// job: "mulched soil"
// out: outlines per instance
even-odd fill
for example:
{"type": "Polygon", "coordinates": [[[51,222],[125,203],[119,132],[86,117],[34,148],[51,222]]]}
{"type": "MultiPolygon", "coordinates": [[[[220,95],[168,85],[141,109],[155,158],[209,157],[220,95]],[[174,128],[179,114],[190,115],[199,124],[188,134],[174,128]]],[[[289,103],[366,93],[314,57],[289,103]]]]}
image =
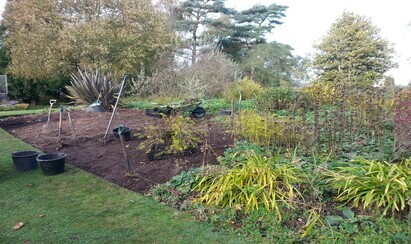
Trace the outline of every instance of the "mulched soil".
{"type": "Polygon", "coordinates": [[[213,122],[209,116],[199,120],[196,126],[208,130],[209,138],[209,144],[212,150],[207,150],[205,154],[199,149],[190,155],[169,155],[162,159],[149,161],[144,150],[139,150],[138,145],[145,139],[140,139],[133,134],[144,134],[144,128],[148,125],[157,125],[162,118],[148,117],[143,110],[121,109],[116,113],[104,146],[100,142],[104,135],[112,112],[97,113],[75,110],[70,112],[75,124],[76,137],[74,137],[69,122],[67,113],[63,113],[62,134],[61,143],[57,142],[59,113],[54,112],[51,117],[50,124],[52,128],[52,134],[42,134],[42,128],[47,120],[47,114],[0,118],[0,126],[14,136],[32,145],[46,153],[61,152],[67,154],[66,162],[133,191],[144,193],[154,185],[163,183],[183,171],[198,167],[203,164],[216,163],[216,155],[222,155],[225,149],[232,145],[232,139],[225,129],[213,122]],[[126,176],[127,169],[120,141],[112,135],[111,129],[123,124],[132,129],[132,141],[126,141],[127,151],[131,164],[131,170],[137,177],[126,176]]]}

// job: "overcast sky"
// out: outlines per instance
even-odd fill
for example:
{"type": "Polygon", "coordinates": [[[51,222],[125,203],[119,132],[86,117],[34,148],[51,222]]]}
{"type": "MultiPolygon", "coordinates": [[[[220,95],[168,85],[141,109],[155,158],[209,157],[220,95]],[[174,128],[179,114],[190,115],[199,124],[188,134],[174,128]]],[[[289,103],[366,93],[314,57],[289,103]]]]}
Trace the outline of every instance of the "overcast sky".
{"type": "Polygon", "coordinates": [[[286,11],[286,17],[282,19],[284,23],[275,29],[269,39],[291,45],[295,50],[295,54],[303,56],[306,54],[313,53],[312,45],[326,35],[333,22],[342,15],[345,10],[371,18],[372,23],[381,29],[381,36],[393,44],[398,56],[396,59],[399,65],[398,69],[390,71],[388,74],[393,76],[397,84],[407,84],[411,79],[411,28],[410,24],[411,20],[411,2],[407,0],[312,0],[257,0],[253,1],[239,0],[227,0],[226,6],[241,9],[249,8],[258,3],[265,5],[274,3],[290,7],[286,11]]]}
{"type": "MultiPolygon", "coordinates": [[[[342,0],[235,0],[227,0],[226,5],[240,10],[251,7],[255,4],[262,4],[267,5],[273,3],[284,5],[289,7],[286,12],[286,17],[281,20],[285,23],[273,30],[273,34],[268,38],[282,43],[291,45],[295,50],[295,54],[302,56],[313,53],[313,44],[321,39],[327,32],[333,22],[342,15],[345,10],[369,17],[373,23],[381,29],[381,36],[394,44],[394,48],[397,52],[398,56],[396,60],[399,65],[398,69],[390,71],[388,74],[393,76],[397,84],[407,84],[411,79],[411,28],[410,24],[411,20],[411,2],[407,0],[342,0]]],[[[6,0],[0,0],[0,12],[3,12],[6,0]]]]}

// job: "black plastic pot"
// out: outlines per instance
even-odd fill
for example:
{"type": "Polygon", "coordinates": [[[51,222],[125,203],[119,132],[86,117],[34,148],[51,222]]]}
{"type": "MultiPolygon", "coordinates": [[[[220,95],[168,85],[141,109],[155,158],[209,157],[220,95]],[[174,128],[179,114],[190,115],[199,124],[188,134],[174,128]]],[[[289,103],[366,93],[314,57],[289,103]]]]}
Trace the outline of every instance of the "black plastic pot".
{"type": "Polygon", "coordinates": [[[145,111],[147,116],[154,117],[162,118],[163,116],[163,114],[153,109],[146,109],[145,111]]]}
{"type": "Polygon", "coordinates": [[[220,115],[231,115],[231,110],[225,109],[221,109],[220,111],[220,115]]]}
{"type": "Polygon", "coordinates": [[[19,152],[14,152],[11,154],[12,160],[13,158],[13,163],[17,171],[26,171],[34,169],[36,169],[38,166],[36,159],[38,155],[38,152],[34,151],[17,151],[19,152]]]}
{"type": "MultiPolygon", "coordinates": [[[[123,133],[123,137],[125,141],[130,141],[131,139],[131,129],[127,127],[126,126],[123,133]]],[[[118,130],[119,128],[117,127],[112,130],[113,134],[116,137],[114,138],[120,139],[119,136],[118,130]]]]}
{"type": "Polygon", "coordinates": [[[39,163],[44,175],[56,175],[64,172],[65,170],[65,162],[66,154],[62,153],[49,153],[51,154],[46,154],[38,156],[37,159],[38,163],[39,163]]]}
{"type": "Polygon", "coordinates": [[[175,109],[171,107],[167,106],[168,107],[157,107],[153,109],[145,109],[146,115],[148,116],[161,118],[166,117],[168,117],[176,113],[175,109]]]}
{"type": "Polygon", "coordinates": [[[202,107],[196,107],[191,113],[191,117],[196,118],[201,118],[205,116],[206,114],[206,110],[202,107]]]}

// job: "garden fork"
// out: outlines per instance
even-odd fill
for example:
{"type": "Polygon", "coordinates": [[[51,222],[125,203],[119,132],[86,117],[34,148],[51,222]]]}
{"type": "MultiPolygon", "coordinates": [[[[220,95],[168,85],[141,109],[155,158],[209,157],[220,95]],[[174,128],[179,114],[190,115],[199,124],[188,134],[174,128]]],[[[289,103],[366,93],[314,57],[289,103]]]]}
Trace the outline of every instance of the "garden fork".
{"type": "Polygon", "coordinates": [[[62,123],[62,117],[64,109],[64,106],[60,106],[59,121],[58,137],[57,142],[61,144],[61,139],[62,123]]]}
{"type": "Polygon", "coordinates": [[[127,153],[126,148],[124,141],[125,141],[124,137],[124,133],[125,127],[124,125],[120,125],[118,128],[118,132],[123,152],[125,158],[125,162],[127,167],[127,174],[130,175],[131,175],[131,171],[130,160],[127,153]]]}
{"type": "Polygon", "coordinates": [[[65,106],[65,109],[67,113],[68,117],[72,132],[73,132],[73,136],[75,139],[76,135],[77,137],[74,125],[72,118],[70,114],[70,110],[69,108],[65,106]]]}
{"type": "Polygon", "coordinates": [[[70,114],[70,111],[68,107],[63,105],[63,106],[60,107],[59,125],[59,130],[57,142],[61,144],[62,130],[62,122],[63,112],[65,111],[67,112],[69,121],[73,135],[73,136],[75,139],[77,135],[76,134],[74,124],[70,114]]]}
{"type": "Polygon", "coordinates": [[[99,140],[99,144],[103,146],[106,144],[106,138],[108,134],[108,132],[110,128],[115,114],[117,109],[118,104],[120,100],[120,99],[124,86],[127,75],[125,75],[122,77],[122,81],[118,96],[116,102],[110,119],[105,134],[103,138],[99,140]]]}

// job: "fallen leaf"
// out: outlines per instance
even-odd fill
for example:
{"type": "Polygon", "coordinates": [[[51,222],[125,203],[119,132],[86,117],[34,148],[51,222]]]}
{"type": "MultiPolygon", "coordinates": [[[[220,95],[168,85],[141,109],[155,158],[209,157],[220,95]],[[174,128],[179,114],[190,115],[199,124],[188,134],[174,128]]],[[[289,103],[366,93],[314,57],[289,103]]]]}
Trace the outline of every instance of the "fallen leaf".
{"type": "Polygon", "coordinates": [[[25,224],[22,222],[20,222],[14,226],[13,229],[14,230],[18,230],[22,228],[25,224]]]}

